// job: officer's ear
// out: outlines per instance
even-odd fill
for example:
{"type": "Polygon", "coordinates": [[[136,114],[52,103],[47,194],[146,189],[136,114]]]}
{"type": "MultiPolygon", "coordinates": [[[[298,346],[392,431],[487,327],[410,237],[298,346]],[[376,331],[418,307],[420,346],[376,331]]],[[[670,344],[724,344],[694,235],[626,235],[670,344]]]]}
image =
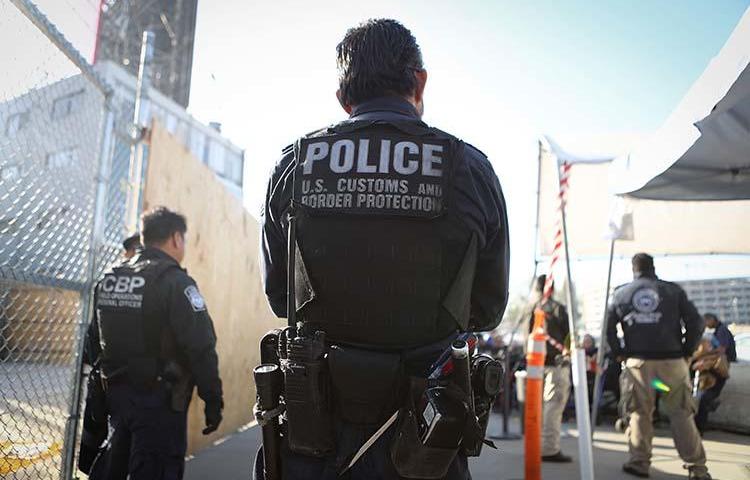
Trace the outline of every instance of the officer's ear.
{"type": "Polygon", "coordinates": [[[184,247],[185,243],[185,234],[182,234],[184,233],[178,231],[173,234],[173,240],[175,247],[180,248],[184,247]]]}
{"type": "Polygon", "coordinates": [[[428,75],[425,69],[415,71],[416,84],[414,96],[415,103],[420,104],[423,99],[423,95],[428,75]]]}
{"type": "Polygon", "coordinates": [[[342,94],[340,89],[337,89],[336,94],[337,99],[342,108],[346,111],[347,114],[351,114],[352,110],[352,106],[345,103],[343,99],[342,94]]]}

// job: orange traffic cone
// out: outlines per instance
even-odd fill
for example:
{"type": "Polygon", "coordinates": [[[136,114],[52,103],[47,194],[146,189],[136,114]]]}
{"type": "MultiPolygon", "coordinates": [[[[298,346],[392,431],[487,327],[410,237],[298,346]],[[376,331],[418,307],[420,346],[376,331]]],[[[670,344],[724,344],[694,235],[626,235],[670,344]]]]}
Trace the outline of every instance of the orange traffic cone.
{"type": "Polygon", "coordinates": [[[542,399],[544,376],[544,365],[546,353],[545,313],[537,308],[534,313],[534,322],[531,334],[528,339],[527,354],[526,398],[525,411],[525,480],[541,480],[541,444],[542,422],[542,399]]]}

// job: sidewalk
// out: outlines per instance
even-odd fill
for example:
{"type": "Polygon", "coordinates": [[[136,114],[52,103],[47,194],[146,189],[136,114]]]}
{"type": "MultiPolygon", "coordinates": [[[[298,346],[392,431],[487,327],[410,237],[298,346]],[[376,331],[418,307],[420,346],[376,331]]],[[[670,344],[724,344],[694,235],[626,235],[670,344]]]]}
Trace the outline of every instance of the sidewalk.
{"type": "MultiPolygon", "coordinates": [[[[260,430],[256,427],[250,427],[227,438],[216,445],[200,452],[187,462],[185,480],[221,479],[225,480],[245,480],[249,478],[252,460],[260,442],[260,430]]],[[[750,480],[750,437],[718,432],[707,432],[704,442],[709,461],[709,468],[715,480],[750,480]]],[[[499,450],[484,449],[481,457],[471,460],[471,469],[474,480],[519,480],[523,478],[523,440],[509,441],[496,441],[499,450]]],[[[601,480],[632,480],[636,478],[622,473],[621,466],[627,457],[627,446],[623,435],[616,432],[610,427],[601,426],[597,431],[594,443],[595,477],[601,480]]],[[[687,478],[687,473],[675,451],[668,430],[658,429],[655,436],[651,477],[655,480],[674,480],[687,478]]],[[[575,462],[571,464],[543,464],[543,478],[550,480],[573,480],[579,478],[579,465],[575,462]]],[[[574,422],[565,425],[562,446],[564,452],[576,458],[577,440],[574,422]]],[[[489,433],[500,432],[500,417],[494,416],[490,425],[489,433]]],[[[518,426],[515,422],[510,431],[519,432],[518,426]]]]}

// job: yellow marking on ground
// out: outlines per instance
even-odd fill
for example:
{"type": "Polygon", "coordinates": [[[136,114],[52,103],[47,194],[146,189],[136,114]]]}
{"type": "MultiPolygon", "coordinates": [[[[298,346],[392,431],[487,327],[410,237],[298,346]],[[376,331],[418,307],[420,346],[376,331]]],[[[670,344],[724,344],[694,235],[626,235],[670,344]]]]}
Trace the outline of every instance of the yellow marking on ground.
{"type": "Polygon", "coordinates": [[[61,443],[24,443],[0,442],[0,475],[5,474],[13,473],[47,458],[57,455],[61,452],[61,443]]]}

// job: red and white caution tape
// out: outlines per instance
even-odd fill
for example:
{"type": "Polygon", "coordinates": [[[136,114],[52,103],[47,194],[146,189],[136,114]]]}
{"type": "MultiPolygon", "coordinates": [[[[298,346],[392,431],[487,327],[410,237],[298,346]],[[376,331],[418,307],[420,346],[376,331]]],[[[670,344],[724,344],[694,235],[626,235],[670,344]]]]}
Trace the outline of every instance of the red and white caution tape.
{"type": "MultiPolygon", "coordinates": [[[[556,230],[554,238],[554,243],[547,276],[543,291],[543,295],[541,305],[551,298],[553,292],[554,274],[554,269],[556,264],[560,258],[563,247],[563,235],[562,222],[560,213],[556,223],[556,230]]],[[[559,166],[560,170],[560,175],[558,197],[559,202],[558,211],[561,213],[565,207],[571,166],[568,162],[564,162],[559,166]]],[[[548,341],[559,351],[564,351],[564,346],[552,338],[548,336],[548,341]]]]}

